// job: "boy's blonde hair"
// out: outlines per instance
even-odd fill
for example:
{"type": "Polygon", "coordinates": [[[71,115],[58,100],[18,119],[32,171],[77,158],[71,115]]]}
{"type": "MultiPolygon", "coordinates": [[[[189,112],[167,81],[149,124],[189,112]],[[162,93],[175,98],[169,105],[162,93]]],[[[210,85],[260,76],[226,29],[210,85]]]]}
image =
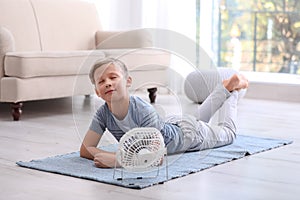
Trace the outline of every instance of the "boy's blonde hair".
{"type": "Polygon", "coordinates": [[[95,84],[94,74],[97,69],[104,65],[108,65],[112,64],[120,67],[123,73],[125,78],[129,77],[128,76],[128,71],[127,67],[121,60],[113,58],[105,58],[100,60],[99,60],[95,62],[95,63],[90,70],[89,75],[89,77],[92,83],[92,84],[96,85],[95,84]]]}

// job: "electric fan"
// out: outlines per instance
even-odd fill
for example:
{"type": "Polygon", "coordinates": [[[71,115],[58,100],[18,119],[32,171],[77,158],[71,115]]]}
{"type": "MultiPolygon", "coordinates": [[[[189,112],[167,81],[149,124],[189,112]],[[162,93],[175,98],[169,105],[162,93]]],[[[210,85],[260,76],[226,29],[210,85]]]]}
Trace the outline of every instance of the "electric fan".
{"type": "Polygon", "coordinates": [[[123,169],[133,172],[147,171],[148,170],[155,167],[159,167],[162,164],[164,156],[166,155],[166,150],[163,138],[159,130],[155,128],[149,127],[142,127],[140,128],[136,128],[132,129],[124,134],[121,138],[119,142],[119,147],[116,153],[116,160],[123,169]]]}

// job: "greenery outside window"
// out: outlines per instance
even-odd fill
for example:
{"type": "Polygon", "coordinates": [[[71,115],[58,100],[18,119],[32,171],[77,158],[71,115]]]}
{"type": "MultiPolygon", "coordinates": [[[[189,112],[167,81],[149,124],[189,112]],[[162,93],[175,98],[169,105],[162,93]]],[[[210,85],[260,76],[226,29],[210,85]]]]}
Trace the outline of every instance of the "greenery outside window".
{"type": "Polygon", "coordinates": [[[274,72],[285,73],[300,74],[300,0],[221,0],[219,7],[219,42],[218,65],[233,68],[244,71],[274,72]]]}

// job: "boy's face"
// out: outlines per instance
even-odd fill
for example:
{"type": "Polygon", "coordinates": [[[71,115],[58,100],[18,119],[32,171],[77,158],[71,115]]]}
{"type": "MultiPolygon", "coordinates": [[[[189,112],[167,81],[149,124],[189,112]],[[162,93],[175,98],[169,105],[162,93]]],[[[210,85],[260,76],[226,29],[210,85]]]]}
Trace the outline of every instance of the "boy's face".
{"type": "Polygon", "coordinates": [[[95,84],[95,90],[97,95],[102,98],[105,102],[110,103],[113,101],[118,101],[123,99],[129,95],[128,92],[128,87],[130,87],[131,83],[131,78],[129,77],[126,78],[122,70],[119,66],[115,66],[114,64],[107,64],[103,66],[102,66],[95,70],[94,76],[95,84]]]}

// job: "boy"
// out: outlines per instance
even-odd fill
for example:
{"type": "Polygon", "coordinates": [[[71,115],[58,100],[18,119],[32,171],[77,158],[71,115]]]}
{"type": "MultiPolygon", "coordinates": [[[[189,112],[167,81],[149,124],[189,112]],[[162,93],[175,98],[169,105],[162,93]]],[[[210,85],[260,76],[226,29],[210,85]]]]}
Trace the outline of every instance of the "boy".
{"type": "Polygon", "coordinates": [[[107,58],[96,63],[91,69],[89,74],[91,81],[95,86],[95,93],[106,102],[98,109],[93,119],[80,148],[80,156],[88,159],[92,159],[97,167],[106,168],[115,166],[115,153],[102,150],[97,148],[102,135],[107,128],[118,141],[124,133],[133,128],[138,127],[154,127],[161,131],[169,155],[170,154],[188,151],[193,151],[222,146],[232,143],[235,137],[236,128],[235,125],[235,119],[237,110],[238,90],[248,87],[248,82],[246,78],[240,75],[235,74],[229,79],[223,81],[223,84],[218,85],[205,101],[199,107],[196,118],[192,116],[173,116],[165,121],[158,115],[153,106],[138,97],[129,95],[128,88],[131,86],[132,80],[128,73],[127,68],[124,63],[119,60],[111,58],[107,58]],[[223,117],[224,121],[220,122],[217,126],[209,125],[208,122],[215,112],[222,107],[224,108],[223,117]]]}

